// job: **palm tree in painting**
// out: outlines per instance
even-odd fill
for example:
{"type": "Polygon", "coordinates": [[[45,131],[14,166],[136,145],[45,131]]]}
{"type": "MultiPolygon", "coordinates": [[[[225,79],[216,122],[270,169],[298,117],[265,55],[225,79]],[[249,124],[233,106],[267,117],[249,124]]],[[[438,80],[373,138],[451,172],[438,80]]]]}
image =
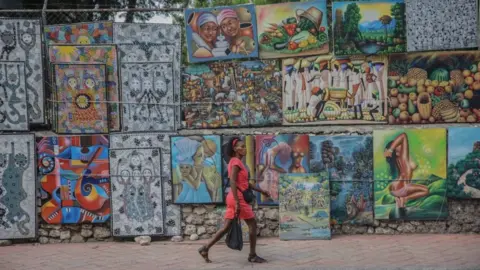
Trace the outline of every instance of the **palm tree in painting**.
{"type": "Polygon", "coordinates": [[[392,17],[387,15],[383,15],[383,16],[379,18],[379,19],[383,25],[385,29],[385,40],[389,39],[388,38],[388,35],[387,26],[391,23],[392,19],[392,17]]]}

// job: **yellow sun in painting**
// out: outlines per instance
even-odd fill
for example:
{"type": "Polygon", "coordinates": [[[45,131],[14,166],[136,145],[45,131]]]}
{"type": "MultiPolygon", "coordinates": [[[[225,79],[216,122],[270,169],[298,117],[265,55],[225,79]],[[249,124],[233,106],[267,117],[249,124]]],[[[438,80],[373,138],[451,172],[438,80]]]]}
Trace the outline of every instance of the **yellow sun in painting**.
{"type": "Polygon", "coordinates": [[[74,46],[57,46],[57,54],[60,58],[61,59],[70,60],[70,61],[77,56],[78,56],[78,49],[74,46]]]}

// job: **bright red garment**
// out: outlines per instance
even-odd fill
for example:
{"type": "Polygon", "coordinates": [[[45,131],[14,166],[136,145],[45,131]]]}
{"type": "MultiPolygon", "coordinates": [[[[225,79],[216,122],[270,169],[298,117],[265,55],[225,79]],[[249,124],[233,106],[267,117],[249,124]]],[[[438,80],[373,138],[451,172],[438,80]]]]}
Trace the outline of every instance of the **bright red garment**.
{"type": "MultiPolygon", "coordinates": [[[[251,205],[245,202],[242,192],[247,189],[249,185],[248,178],[248,172],[240,159],[235,157],[231,158],[227,168],[229,177],[229,179],[234,166],[238,166],[240,169],[237,176],[236,187],[237,185],[237,193],[240,205],[239,219],[250,219],[255,217],[254,213],[252,209],[251,205]]],[[[226,198],[226,204],[227,206],[224,219],[234,219],[235,215],[235,211],[236,203],[232,192],[230,191],[226,198]]]]}

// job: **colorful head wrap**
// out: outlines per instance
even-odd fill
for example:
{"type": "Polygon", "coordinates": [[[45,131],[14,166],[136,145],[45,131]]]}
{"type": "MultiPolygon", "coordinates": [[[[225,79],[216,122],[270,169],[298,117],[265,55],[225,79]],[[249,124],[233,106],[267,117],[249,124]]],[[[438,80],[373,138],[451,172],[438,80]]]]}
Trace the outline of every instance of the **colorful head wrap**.
{"type": "Polygon", "coordinates": [[[209,12],[205,12],[200,15],[197,20],[197,25],[200,27],[205,24],[209,22],[214,22],[217,26],[218,24],[217,20],[214,14],[209,12]]]}
{"type": "Polygon", "coordinates": [[[227,18],[234,18],[238,19],[238,15],[237,14],[233,9],[228,8],[224,9],[217,15],[217,20],[220,25],[222,21],[227,18]]]}
{"type": "Polygon", "coordinates": [[[198,149],[199,145],[200,147],[200,142],[187,138],[182,138],[174,143],[174,144],[178,150],[178,154],[176,155],[176,159],[178,164],[182,164],[193,165],[194,163],[193,157],[198,149]]]}

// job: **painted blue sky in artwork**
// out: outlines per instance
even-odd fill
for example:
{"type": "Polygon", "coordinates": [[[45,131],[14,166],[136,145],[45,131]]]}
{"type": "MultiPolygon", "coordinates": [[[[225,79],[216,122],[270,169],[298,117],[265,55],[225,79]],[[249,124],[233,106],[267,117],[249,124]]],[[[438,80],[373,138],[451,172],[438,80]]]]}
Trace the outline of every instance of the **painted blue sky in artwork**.
{"type": "Polygon", "coordinates": [[[464,158],[467,154],[472,152],[474,143],[480,140],[480,128],[448,128],[448,164],[453,164],[464,158]]]}

